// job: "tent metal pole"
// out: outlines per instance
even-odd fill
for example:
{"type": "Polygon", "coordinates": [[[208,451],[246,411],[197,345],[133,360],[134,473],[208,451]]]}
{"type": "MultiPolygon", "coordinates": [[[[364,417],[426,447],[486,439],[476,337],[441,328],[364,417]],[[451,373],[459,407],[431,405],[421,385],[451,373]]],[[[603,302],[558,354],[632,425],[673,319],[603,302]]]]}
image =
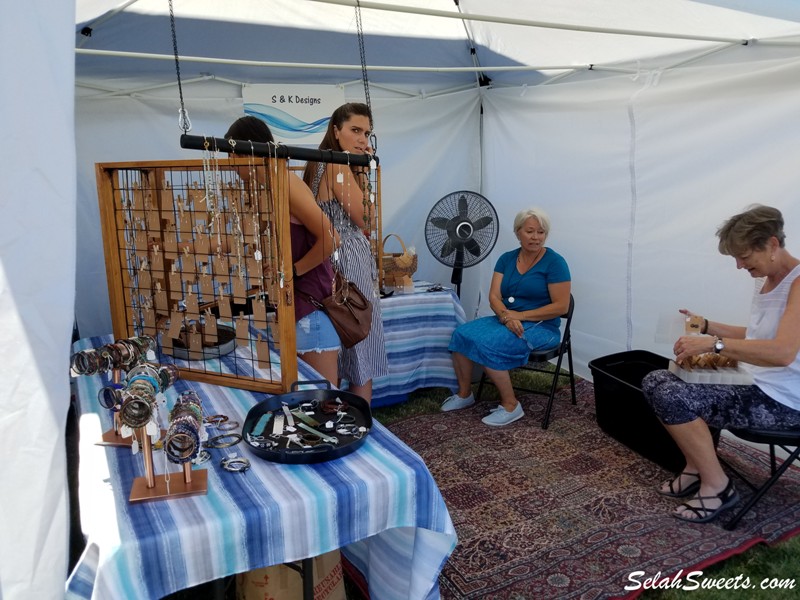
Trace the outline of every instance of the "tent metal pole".
{"type": "MultiPolygon", "coordinates": [[[[95,85],[81,82],[76,80],[76,85],[96,89],[107,93],[95,96],[95,98],[102,98],[126,95],[126,96],[138,94],[142,92],[168,88],[177,86],[177,82],[173,81],[168,83],[159,84],[127,89],[117,89],[105,88],[95,85]]],[[[212,74],[204,74],[204,75],[183,81],[184,84],[189,84],[210,81],[216,81],[227,84],[238,86],[244,86],[243,82],[216,76],[212,74]]]]}
{"type": "MultiPolygon", "coordinates": [[[[625,29],[596,27],[522,19],[476,14],[468,14],[457,12],[378,3],[365,0],[359,0],[361,8],[398,12],[440,17],[533,27],[609,34],[691,40],[747,44],[748,40],[739,38],[675,33],[625,29]]],[[[308,1],[354,7],[356,5],[355,0],[308,0],[308,1]]]]}
{"type": "MultiPolygon", "coordinates": [[[[106,97],[111,97],[121,95],[129,95],[158,89],[162,89],[176,86],[178,82],[169,82],[171,83],[158,84],[126,90],[115,90],[103,96],[106,97]]],[[[184,84],[188,84],[211,80],[215,78],[209,74],[204,76],[188,79],[183,81],[184,84]]]]}
{"type": "MultiPolygon", "coordinates": [[[[99,99],[122,96],[131,96],[155,89],[162,89],[177,86],[177,82],[173,81],[169,83],[129,89],[121,89],[102,86],[92,82],[76,80],[76,86],[94,90],[105,93],[82,97],[86,99],[99,99]]],[[[380,84],[371,84],[371,87],[398,94],[410,98],[434,98],[475,88],[475,84],[464,85],[428,93],[418,91],[412,92],[380,84]]],[[[211,75],[185,80],[184,83],[198,83],[212,80],[240,87],[254,84],[211,75]]],[[[362,84],[360,79],[339,84],[344,87],[362,84]]]]}
{"type": "Polygon", "coordinates": [[[795,38],[791,39],[785,39],[774,38],[770,39],[754,39],[749,41],[754,43],[758,43],[759,45],[780,46],[800,46],[800,39],[795,38]]]}
{"type": "Polygon", "coordinates": [[[739,45],[740,44],[730,44],[728,45],[723,45],[712,48],[706,51],[692,56],[682,60],[663,67],[664,71],[677,68],[714,54],[730,49],[739,45]]]}
{"type": "MultiPolygon", "coordinates": [[[[370,65],[368,69],[378,71],[452,73],[482,71],[528,71],[561,70],[575,69],[577,65],[517,66],[447,67],[399,66],[390,66],[370,65]]],[[[260,61],[240,59],[232,59],[190,56],[180,56],[179,61],[184,62],[192,62],[233,65],[252,67],[291,68],[360,71],[361,65],[339,65],[316,63],[299,63],[260,61]]],[[[85,49],[75,49],[76,54],[93,56],[116,57],[174,61],[174,55],[132,52],[85,49]]]]}

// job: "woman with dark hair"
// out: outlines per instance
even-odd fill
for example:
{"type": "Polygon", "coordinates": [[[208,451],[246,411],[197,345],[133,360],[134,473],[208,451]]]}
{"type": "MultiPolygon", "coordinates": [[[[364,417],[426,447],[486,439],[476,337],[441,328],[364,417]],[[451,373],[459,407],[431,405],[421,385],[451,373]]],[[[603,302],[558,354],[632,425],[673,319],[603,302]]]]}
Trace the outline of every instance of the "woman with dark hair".
{"type": "MultiPolygon", "coordinates": [[[[292,260],[293,264],[291,281],[294,287],[294,302],[296,325],[296,343],[298,356],[334,385],[338,383],[337,372],[337,362],[340,345],[338,335],[326,314],[312,305],[307,299],[307,295],[320,299],[329,296],[332,292],[333,274],[329,259],[339,242],[339,237],[316,203],[308,187],[294,175],[289,175],[288,183],[292,260]]],[[[247,116],[236,120],[224,135],[226,139],[243,140],[265,143],[273,142],[273,137],[267,125],[257,117],[247,116]]],[[[249,169],[242,169],[239,175],[246,179],[251,176],[249,169]]],[[[265,169],[261,169],[256,172],[266,177],[265,169]]]]}
{"type": "MultiPolygon", "coordinates": [[[[350,167],[328,163],[309,162],[305,167],[304,180],[311,189],[322,211],[326,214],[341,237],[341,245],[332,258],[333,265],[372,302],[373,309],[371,330],[366,338],[351,348],[343,349],[339,357],[339,377],[348,381],[350,391],[371,402],[373,378],[388,374],[388,366],[377,286],[377,268],[368,237],[369,233],[369,200],[366,196],[365,181],[368,173],[365,167],[350,167]]],[[[369,139],[372,129],[372,116],[368,105],[360,103],[349,103],[341,106],[334,111],[319,149],[349,152],[353,154],[372,154],[369,139]]]]}
{"type": "MultiPolygon", "coordinates": [[[[709,428],[754,428],[780,430],[800,427],[800,261],[786,250],[782,213],[775,208],[756,205],[726,221],[717,231],[719,253],[734,257],[737,268],[746,270],[756,281],[749,322],[746,328],[703,319],[701,335],[683,335],[674,344],[675,361],[680,365],[695,355],[713,353],[738,362],[740,367],[752,375],[753,385],[717,385],[688,383],[666,370],[653,371],[644,378],[642,385],[644,395],[686,458],[685,471],[664,482],[658,490],[660,494],[677,498],[692,496],[672,513],[678,519],[699,523],[711,521],[738,501],[738,495],[731,480],[721,468],[709,428]]],[[[697,316],[685,309],[680,309],[686,316],[697,316]]]]}

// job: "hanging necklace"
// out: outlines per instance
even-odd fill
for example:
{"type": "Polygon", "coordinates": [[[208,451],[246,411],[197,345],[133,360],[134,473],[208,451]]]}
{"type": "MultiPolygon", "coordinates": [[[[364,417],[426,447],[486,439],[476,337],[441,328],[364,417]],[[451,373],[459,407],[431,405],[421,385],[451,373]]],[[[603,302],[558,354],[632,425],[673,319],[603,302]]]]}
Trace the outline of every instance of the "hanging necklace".
{"type": "MultiPolygon", "coordinates": [[[[512,274],[517,272],[518,278],[514,283],[514,288],[509,290],[508,303],[513,304],[516,299],[514,295],[516,292],[519,285],[524,277],[533,267],[539,260],[543,254],[545,249],[543,246],[537,253],[529,266],[521,273],[516,264],[514,266],[512,274]]],[[[517,261],[520,265],[524,264],[521,259],[521,250],[517,257],[517,261]]],[[[511,282],[509,282],[509,289],[511,286],[511,282]]]]}

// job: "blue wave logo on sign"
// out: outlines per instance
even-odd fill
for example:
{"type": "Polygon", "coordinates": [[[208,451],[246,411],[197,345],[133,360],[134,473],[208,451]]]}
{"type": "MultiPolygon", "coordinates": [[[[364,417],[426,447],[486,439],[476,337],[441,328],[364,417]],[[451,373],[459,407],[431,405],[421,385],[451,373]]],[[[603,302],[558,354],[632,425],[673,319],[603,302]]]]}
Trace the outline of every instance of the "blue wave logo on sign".
{"type": "Polygon", "coordinates": [[[305,122],[282,110],[268,105],[252,104],[244,104],[244,111],[246,115],[254,116],[264,121],[270,128],[275,135],[285,138],[297,139],[324,132],[331,117],[322,118],[312,122],[305,122]]]}

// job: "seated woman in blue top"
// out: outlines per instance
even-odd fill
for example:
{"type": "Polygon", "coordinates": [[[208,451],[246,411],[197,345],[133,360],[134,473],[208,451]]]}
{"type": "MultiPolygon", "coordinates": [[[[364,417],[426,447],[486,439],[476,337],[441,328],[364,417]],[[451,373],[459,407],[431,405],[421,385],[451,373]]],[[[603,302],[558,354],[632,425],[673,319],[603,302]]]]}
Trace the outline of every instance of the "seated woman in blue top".
{"type": "Polygon", "coordinates": [[[481,365],[496,386],[500,396],[500,404],[481,420],[487,425],[500,426],[514,422],[524,416],[523,408],[515,396],[508,370],[525,365],[531,351],[553,347],[560,340],[560,316],[568,311],[571,291],[571,279],[569,269],[563,257],[544,245],[550,230],[550,220],[545,212],[537,207],[519,212],[514,221],[514,231],[521,248],[504,253],[497,261],[490,286],[489,302],[494,316],[480,318],[459,326],[453,333],[449,347],[453,354],[453,360],[458,382],[458,392],[445,400],[441,408],[442,412],[468,407],[475,402],[471,389],[473,363],[481,365]]]}

